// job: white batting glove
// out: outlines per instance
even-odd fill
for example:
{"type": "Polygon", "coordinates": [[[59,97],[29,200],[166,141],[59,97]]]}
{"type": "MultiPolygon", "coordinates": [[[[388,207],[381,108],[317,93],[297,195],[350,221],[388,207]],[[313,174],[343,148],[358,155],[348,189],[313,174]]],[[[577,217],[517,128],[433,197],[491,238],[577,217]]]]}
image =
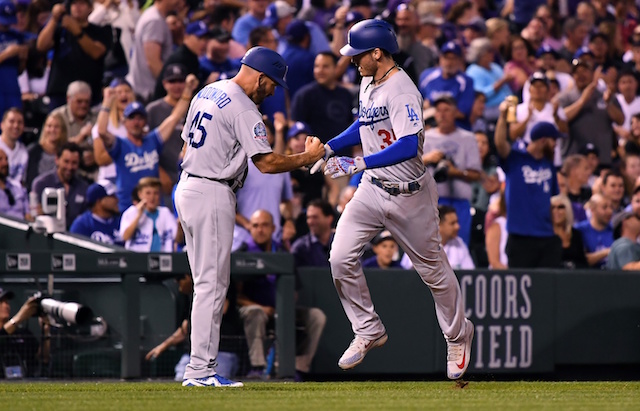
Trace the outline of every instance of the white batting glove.
{"type": "Polygon", "coordinates": [[[330,175],[334,179],[342,176],[355,174],[366,169],[366,163],[362,157],[357,157],[353,158],[349,157],[332,157],[327,162],[324,173],[326,175],[330,175]]]}
{"type": "Polygon", "coordinates": [[[325,150],[325,154],[324,157],[316,161],[310,170],[310,174],[314,174],[321,169],[324,164],[334,153],[330,146],[327,144],[324,145],[325,150]]]}

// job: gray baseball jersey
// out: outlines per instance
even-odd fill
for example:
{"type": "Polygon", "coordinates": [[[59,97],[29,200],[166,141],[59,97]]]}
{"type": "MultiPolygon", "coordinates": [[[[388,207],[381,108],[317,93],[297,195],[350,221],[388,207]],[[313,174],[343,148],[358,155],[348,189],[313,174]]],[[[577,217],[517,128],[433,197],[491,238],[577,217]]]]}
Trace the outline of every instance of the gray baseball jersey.
{"type": "MultiPolygon", "coordinates": [[[[442,134],[436,127],[425,132],[424,145],[424,152],[427,153],[433,150],[437,150],[443,152],[453,163],[459,170],[472,170],[481,171],[482,167],[478,148],[474,134],[466,130],[459,128],[447,135],[442,134]]],[[[472,196],[472,188],[471,184],[460,179],[448,179],[450,180],[437,184],[439,197],[450,197],[471,200],[472,196]]]]}
{"type": "MultiPolygon", "coordinates": [[[[418,154],[415,158],[390,166],[365,171],[365,176],[378,178],[382,180],[401,182],[414,181],[424,173],[425,167],[421,161],[423,140],[422,104],[423,100],[421,95],[412,81],[404,71],[400,71],[378,87],[370,86],[361,86],[359,97],[359,104],[360,108],[359,117],[360,126],[359,130],[363,149],[364,157],[378,152],[389,146],[399,138],[417,134],[419,139],[418,154]]],[[[362,85],[370,84],[372,80],[371,76],[362,79],[362,85]]]]}
{"type": "Polygon", "coordinates": [[[267,140],[267,131],[255,104],[234,81],[224,80],[206,86],[192,99],[182,134],[187,148],[183,164],[184,172],[176,190],[175,202],[180,222],[184,230],[187,253],[194,283],[191,323],[191,356],[184,375],[184,379],[208,377],[215,374],[216,360],[218,354],[223,307],[230,279],[230,257],[235,219],[236,197],[230,186],[219,180],[242,179],[247,169],[247,156],[272,152],[267,140]]]}
{"type": "Polygon", "coordinates": [[[389,230],[396,241],[409,257],[421,278],[432,290],[439,324],[446,338],[455,342],[462,341],[472,333],[472,325],[465,319],[460,287],[440,243],[438,224],[436,184],[421,161],[423,141],[422,99],[416,87],[404,71],[397,71],[388,80],[377,86],[371,84],[371,77],[362,79],[360,97],[360,136],[365,156],[379,152],[399,138],[414,134],[419,136],[418,155],[411,159],[386,167],[366,170],[358,188],[339,220],[330,253],[330,263],[335,286],[346,314],[351,323],[354,334],[369,340],[376,340],[387,332],[375,310],[359,259],[362,255],[364,245],[385,228],[389,230]],[[388,181],[403,182],[417,181],[420,187],[411,192],[394,195],[373,184],[371,180],[372,176],[388,181]]]}
{"type": "Polygon", "coordinates": [[[272,151],[267,139],[267,131],[257,107],[244,92],[240,86],[230,80],[223,80],[205,86],[193,99],[187,115],[181,138],[188,144],[182,166],[186,172],[202,177],[225,180],[240,178],[245,173],[247,166],[247,158],[262,153],[268,153],[272,151]]]}

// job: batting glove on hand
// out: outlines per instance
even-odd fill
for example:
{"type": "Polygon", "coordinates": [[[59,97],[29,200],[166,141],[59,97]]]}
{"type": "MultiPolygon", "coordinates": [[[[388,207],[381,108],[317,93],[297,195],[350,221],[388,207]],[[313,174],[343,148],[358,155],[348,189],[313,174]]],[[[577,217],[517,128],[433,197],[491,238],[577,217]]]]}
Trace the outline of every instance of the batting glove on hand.
{"type": "Polygon", "coordinates": [[[327,144],[324,145],[325,150],[325,154],[324,157],[316,161],[310,170],[310,174],[314,174],[320,170],[325,162],[331,157],[334,153],[330,146],[327,144]]]}
{"type": "Polygon", "coordinates": [[[326,175],[331,175],[332,178],[336,178],[347,175],[351,175],[366,169],[366,163],[362,157],[357,157],[353,158],[349,157],[332,157],[327,162],[324,173],[326,175]]]}

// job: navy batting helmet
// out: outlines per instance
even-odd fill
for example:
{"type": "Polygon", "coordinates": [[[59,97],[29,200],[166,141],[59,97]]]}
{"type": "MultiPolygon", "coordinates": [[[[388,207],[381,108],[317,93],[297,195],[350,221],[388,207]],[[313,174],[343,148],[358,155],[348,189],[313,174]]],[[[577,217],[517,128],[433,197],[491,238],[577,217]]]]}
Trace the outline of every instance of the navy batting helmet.
{"type": "Polygon", "coordinates": [[[288,89],[286,82],[286,76],[288,68],[284,59],[276,52],[268,48],[257,46],[259,47],[254,47],[247,51],[243,58],[241,59],[241,63],[263,73],[268,77],[279,85],[286,89],[288,89]]]}
{"type": "Polygon", "coordinates": [[[399,49],[395,32],[390,24],[382,20],[372,19],[367,19],[357,23],[348,31],[348,44],[341,48],[340,53],[346,56],[354,56],[373,49],[378,48],[385,50],[392,54],[397,53],[399,49]]]}

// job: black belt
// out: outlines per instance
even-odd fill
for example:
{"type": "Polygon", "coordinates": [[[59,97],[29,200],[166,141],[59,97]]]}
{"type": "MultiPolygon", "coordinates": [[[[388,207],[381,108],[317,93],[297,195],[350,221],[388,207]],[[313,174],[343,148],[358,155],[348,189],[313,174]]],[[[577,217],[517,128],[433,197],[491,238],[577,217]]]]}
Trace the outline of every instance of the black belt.
{"type": "Polygon", "coordinates": [[[385,191],[391,195],[397,195],[405,193],[411,193],[420,190],[420,185],[417,181],[413,181],[408,183],[400,182],[391,182],[383,181],[377,178],[371,176],[371,182],[385,191]]]}
{"type": "Polygon", "coordinates": [[[232,179],[227,180],[221,179],[217,179],[206,177],[195,175],[196,174],[187,173],[189,177],[191,177],[201,179],[206,179],[210,181],[218,182],[223,183],[227,185],[235,192],[239,188],[237,183],[236,185],[236,180],[232,179]]]}

